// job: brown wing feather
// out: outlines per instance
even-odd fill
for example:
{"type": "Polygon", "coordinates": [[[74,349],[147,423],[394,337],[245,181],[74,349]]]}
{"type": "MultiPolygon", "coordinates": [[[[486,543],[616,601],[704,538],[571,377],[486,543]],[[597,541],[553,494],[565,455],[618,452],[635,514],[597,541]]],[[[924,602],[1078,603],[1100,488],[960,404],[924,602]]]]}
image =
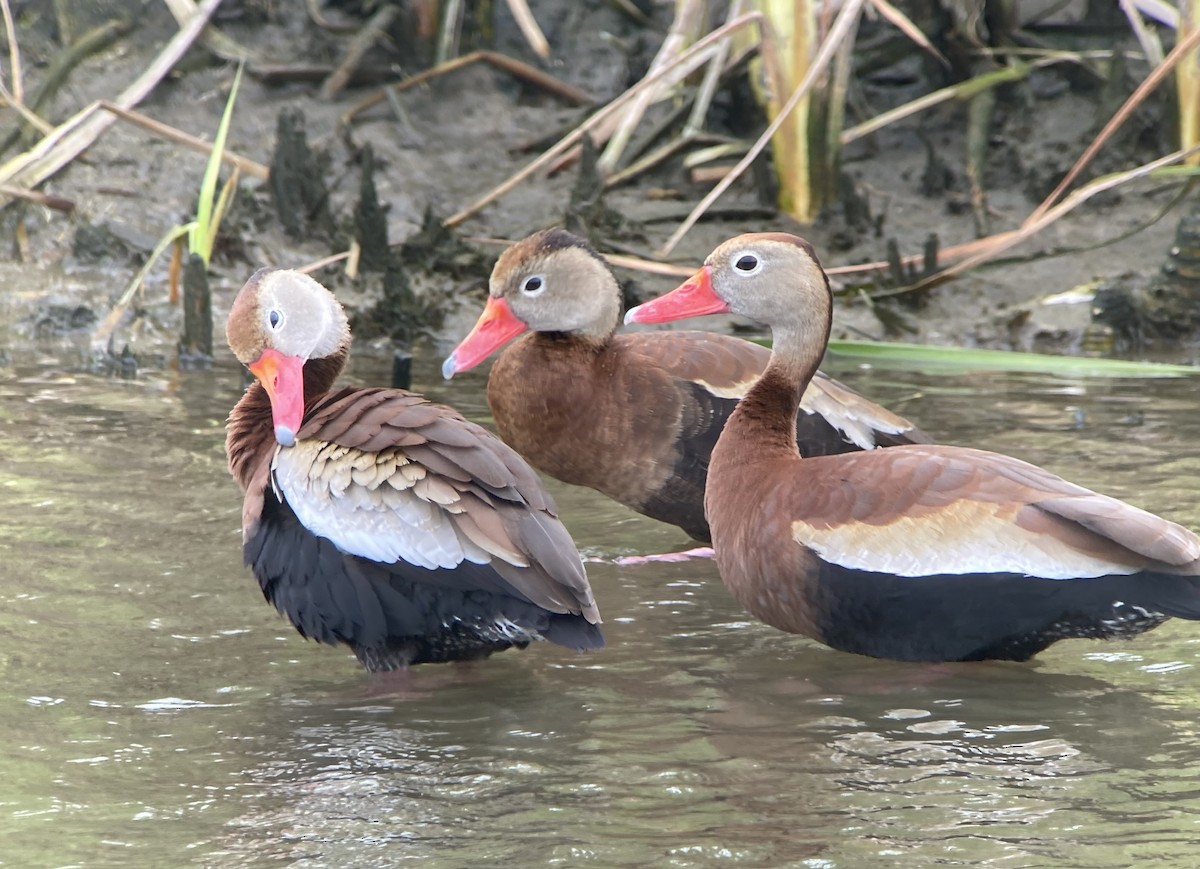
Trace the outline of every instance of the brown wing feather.
{"type": "MultiPolygon", "coordinates": [[[[628,333],[613,340],[628,343],[635,352],[649,363],[660,367],[674,377],[699,384],[720,397],[740,399],[763,371],[770,357],[770,350],[758,344],[718,333],[679,330],[653,333],[628,333]]],[[[802,397],[801,412],[809,414],[819,414],[832,426],[847,435],[861,449],[885,443],[927,443],[931,439],[906,419],[873,402],[836,380],[818,370],[802,397]],[[879,435],[904,435],[895,441],[879,435]]]]}
{"type": "Polygon", "coordinates": [[[963,448],[915,445],[874,452],[805,460],[788,468],[792,485],[773,489],[786,492],[786,515],[791,516],[796,539],[835,562],[864,569],[917,575],[921,572],[1026,572],[1053,577],[1110,566],[1115,573],[1150,567],[1194,571],[1200,566],[1200,539],[1182,527],[1130,505],[1072,484],[1049,472],[1010,457],[963,448]],[[1013,566],[1041,566],[1039,570],[1022,571],[1013,566]]]}
{"type": "Polygon", "coordinates": [[[348,465],[371,457],[392,462],[383,475],[373,475],[367,468],[360,471],[362,481],[374,488],[386,481],[397,490],[412,488],[413,495],[438,506],[462,537],[493,556],[492,565],[519,591],[538,605],[557,612],[581,612],[590,621],[599,622],[599,614],[573,541],[556,516],[553,502],[532,469],[496,436],[447,407],[432,404],[419,396],[399,390],[368,389],[337,393],[311,410],[297,435],[298,441],[325,441],[348,450],[331,461],[348,465]],[[420,469],[420,479],[414,482],[415,469],[387,458],[397,452],[420,469]]]}

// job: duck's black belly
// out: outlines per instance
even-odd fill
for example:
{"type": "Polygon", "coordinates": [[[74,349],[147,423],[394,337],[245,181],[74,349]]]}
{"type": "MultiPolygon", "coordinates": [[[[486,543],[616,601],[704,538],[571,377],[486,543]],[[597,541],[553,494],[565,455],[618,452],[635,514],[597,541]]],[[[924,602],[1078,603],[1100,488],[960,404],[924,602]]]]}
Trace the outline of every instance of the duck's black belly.
{"type": "Polygon", "coordinates": [[[578,615],[553,613],[521,597],[490,565],[465,562],[452,569],[429,569],[402,562],[384,564],[342,552],[330,540],[316,535],[300,523],[292,509],[268,491],[259,526],[244,546],[244,561],[253,571],[267,600],[291,621],[301,635],[328,644],[347,644],[369,671],[392,670],[415,664],[477,659],[514,646],[521,648],[541,638],[578,649],[603,646],[600,630],[578,615]]]}
{"type": "Polygon", "coordinates": [[[1058,640],[1069,638],[1122,638],[1137,635],[1158,626],[1170,616],[1200,617],[1200,578],[1151,573],[1072,579],[1047,579],[1014,574],[938,575],[923,577],[901,577],[822,564],[814,590],[812,609],[824,643],[840,650],[895,660],[926,661],[1027,660],[1058,640]]]}

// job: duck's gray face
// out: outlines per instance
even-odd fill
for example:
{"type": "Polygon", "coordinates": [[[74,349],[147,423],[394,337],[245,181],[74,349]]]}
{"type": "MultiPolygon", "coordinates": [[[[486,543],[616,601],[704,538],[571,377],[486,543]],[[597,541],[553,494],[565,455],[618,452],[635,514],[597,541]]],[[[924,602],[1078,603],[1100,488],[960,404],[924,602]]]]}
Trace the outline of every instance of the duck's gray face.
{"type": "Polygon", "coordinates": [[[482,362],[487,356],[524,331],[573,333],[603,340],[612,334],[619,322],[620,289],[607,264],[582,240],[562,230],[550,230],[535,234],[513,245],[498,260],[489,281],[489,295],[484,310],[472,330],[445,361],[442,375],[449,378],[482,362]]]}
{"type": "Polygon", "coordinates": [[[712,252],[698,272],[670,293],[632,309],[626,316],[626,322],[658,323],[707,314],[730,312],[769,324],[781,324],[795,318],[798,307],[805,308],[810,298],[828,295],[828,282],[811,246],[804,239],[781,233],[744,234],[723,243],[712,252]]]}

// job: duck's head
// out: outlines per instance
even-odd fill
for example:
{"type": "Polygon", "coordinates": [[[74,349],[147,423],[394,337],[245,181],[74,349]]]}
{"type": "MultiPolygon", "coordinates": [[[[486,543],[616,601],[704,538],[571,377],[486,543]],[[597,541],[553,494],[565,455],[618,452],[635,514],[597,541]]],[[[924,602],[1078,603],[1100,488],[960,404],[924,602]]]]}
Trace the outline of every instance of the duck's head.
{"type": "Polygon", "coordinates": [[[670,293],[631,309],[625,316],[625,323],[659,323],[708,314],[733,313],[764,323],[774,328],[781,328],[803,318],[827,318],[831,302],[828,279],[811,245],[804,239],[785,233],[753,233],[738,236],[719,245],[706,259],[703,268],[670,293]]]}
{"type": "Polygon", "coordinates": [[[526,331],[574,335],[597,341],[606,341],[619,324],[621,297],[619,284],[605,260],[585,241],[560,228],[536,233],[512,245],[499,258],[491,274],[486,305],[475,326],[444,362],[443,374],[447,379],[478,364],[508,341],[526,331]]]}
{"type": "Polygon", "coordinates": [[[329,290],[307,275],[291,270],[261,269],[252,275],[234,300],[226,325],[226,336],[231,349],[240,362],[246,365],[264,387],[270,399],[276,440],[283,446],[292,446],[303,417],[305,402],[303,368],[307,360],[346,355],[351,341],[347,318],[341,305],[329,290]]]}

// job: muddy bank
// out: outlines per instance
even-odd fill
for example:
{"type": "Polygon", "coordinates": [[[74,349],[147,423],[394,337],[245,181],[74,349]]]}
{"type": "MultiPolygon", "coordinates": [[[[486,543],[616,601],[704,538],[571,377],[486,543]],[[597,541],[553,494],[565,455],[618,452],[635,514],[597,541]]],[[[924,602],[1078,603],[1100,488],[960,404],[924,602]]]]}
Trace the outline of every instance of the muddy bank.
{"type": "MultiPolygon", "coordinates": [[[[303,265],[345,248],[359,196],[364,147],[373,153],[375,188],[392,245],[417,237],[428,214],[446,216],[505,178],[581,119],[585,110],[490,66],[474,65],[382,102],[340,130],[339,118],[370,89],[352,86],[332,100],[321,99],[312,80],[282,84],[251,75],[242,82],[228,148],[262,163],[271,161],[280,111],[301,112],[307,140],[321,156],[331,222],[298,239],[286,233],[265,182],[244,180],[211,266],[218,325],[234,290],[260,265],[303,265]]],[[[866,300],[873,286],[848,288],[838,307],[835,336],[1079,353],[1088,334],[1093,290],[1104,281],[1146,285],[1158,273],[1173,243],[1180,210],[1153,222],[1178,187],[1146,182],[1094,200],[1013,253],[1016,259],[962,276],[916,299],[866,300]],[[1078,251],[1024,262],[1020,257],[1047,249],[1078,251]],[[1127,239],[1094,246],[1142,227],[1127,239]]],[[[4,304],[10,348],[49,336],[86,335],[165,230],[191,216],[205,158],[121,122],[43,189],[75,202],[72,216],[31,206],[8,207],[0,231],[13,240],[18,219],[28,236],[26,261],[7,270],[4,304]]],[[[686,237],[674,259],[694,265],[717,243],[736,231],[784,228],[808,236],[829,266],[887,259],[889,241],[905,253],[918,253],[932,235],[943,248],[976,237],[967,199],[963,106],[952,104],[880,132],[848,149],[844,166],[849,197],[809,228],[772,213],[765,172],[740,180],[718,206],[725,218],[703,221],[686,237]]],[[[319,275],[359,314],[363,334],[455,341],[474,319],[491,259],[502,249],[471,238],[516,238],[563,219],[577,175],[573,169],[525,183],[460,228],[475,255],[428,268],[410,259],[399,268],[399,299],[429,313],[399,330],[391,322],[372,329],[369,316],[386,293],[382,273],[350,281],[335,267],[319,275]]],[[[1017,226],[1077,156],[1104,120],[1096,85],[1046,70],[1000,95],[990,146],[987,184],[992,232],[1017,226]]],[[[617,95],[643,74],[669,22],[670,4],[648,4],[655,27],[638,24],[614,5],[547,2],[534,7],[554,53],[544,69],[601,102],[617,95]]],[[[314,24],[300,4],[228,3],[216,20],[225,33],[252,49],[259,64],[334,63],[352,36],[314,24]]],[[[602,240],[609,248],[649,256],[706,190],[676,160],[605,196],[625,224],[602,240]]],[[[134,34],[81,65],[43,113],[59,120],[95,98],[109,98],[133,79],[177,28],[164,6],[139,7],[134,34]]],[[[206,138],[216,129],[233,71],[199,46],[138,108],[159,121],[206,138]]],[[[182,315],[165,300],[165,260],[148,279],[145,294],[118,333],[120,345],[148,359],[169,355],[182,315]]],[[[927,67],[917,59],[862,77],[858,103],[877,113],[929,89],[927,67]]],[[[497,2],[460,50],[484,47],[537,64],[502,4],[497,2]]],[[[1133,164],[1169,150],[1162,117],[1149,117],[1099,161],[1098,170],[1133,164]]],[[[745,88],[723,91],[709,115],[710,128],[750,138],[763,123],[745,88]]],[[[57,50],[49,14],[29,12],[19,34],[31,82],[57,50]]],[[[428,39],[373,49],[363,68],[412,74],[426,58],[428,39]]],[[[80,6],[79,28],[127,13],[129,4],[112,0],[80,6]]],[[[635,296],[669,290],[672,279],[625,272],[635,296]]],[[[324,9],[328,22],[362,26],[354,8],[324,9]]],[[[1192,357],[1186,342],[1166,351],[1172,359],[1192,357]]],[[[1115,341],[1115,348],[1131,354],[1145,348],[1115,341]]]]}

